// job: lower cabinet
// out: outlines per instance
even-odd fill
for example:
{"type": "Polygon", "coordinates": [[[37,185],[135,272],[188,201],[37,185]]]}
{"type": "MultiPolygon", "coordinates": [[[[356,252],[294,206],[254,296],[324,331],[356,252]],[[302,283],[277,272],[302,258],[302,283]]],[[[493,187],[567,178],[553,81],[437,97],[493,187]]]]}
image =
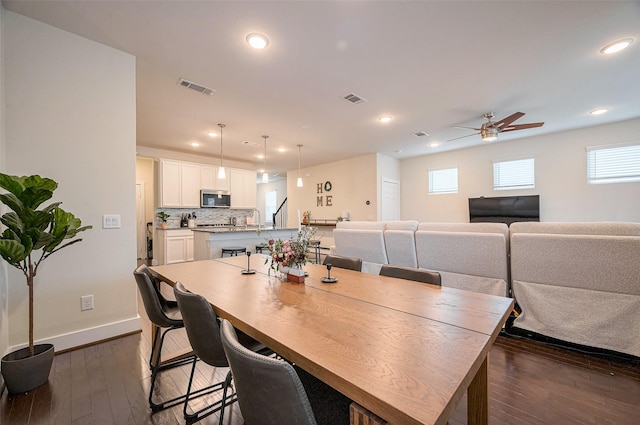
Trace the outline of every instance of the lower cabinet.
{"type": "Polygon", "coordinates": [[[194,260],[194,238],[192,230],[182,229],[170,229],[166,230],[160,230],[160,245],[156,248],[159,251],[157,257],[159,265],[178,263],[194,260]]]}

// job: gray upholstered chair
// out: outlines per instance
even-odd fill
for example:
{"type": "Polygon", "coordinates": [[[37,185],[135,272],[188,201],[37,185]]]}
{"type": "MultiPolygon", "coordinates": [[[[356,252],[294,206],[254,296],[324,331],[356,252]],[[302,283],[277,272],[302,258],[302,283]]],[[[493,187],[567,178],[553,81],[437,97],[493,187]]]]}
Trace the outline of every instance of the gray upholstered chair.
{"type": "Polygon", "coordinates": [[[221,329],[222,345],[227,356],[233,374],[239,405],[246,425],[316,425],[316,420],[310,403],[304,388],[293,366],[282,360],[261,355],[249,350],[239,343],[236,331],[229,321],[222,320],[221,329]]]}
{"type": "Polygon", "coordinates": [[[323,261],[323,265],[331,264],[333,268],[334,267],[353,270],[357,271],[361,271],[362,267],[362,259],[358,258],[347,257],[328,254],[323,261]]]}
{"type": "MultiPolygon", "coordinates": [[[[180,282],[175,282],[174,293],[181,312],[189,341],[198,359],[211,366],[218,367],[229,367],[221,342],[218,318],[209,302],[200,295],[188,292],[180,282]]],[[[224,380],[195,392],[191,390],[196,366],[197,359],[193,359],[187,392],[187,398],[184,403],[183,415],[187,423],[193,423],[219,410],[219,423],[223,424],[224,410],[226,406],[236,401],[235,393],[227,394],[232,380],[231,369],[224,380]],[[201,395],[220,390],[224,391],[221,399],[194,412],[189,414],[189,399],[197,395],[201,395]]],[[[263,352],[271,352],[263,345],[242,332],[240,342],[250,351],[263,352]]]]}
{"type": "Polygon", "coordinates": [[[141,296],[146,313],[150,321],[155,325],[155,329],[149,363],[152,374],[148,400],[151,410],[155,412],[182,403],[186,398],[186,394],[164,401],[155,403],[152,399],[157,378],[160,371],[192,362],[195,358],[193,352],[173,361],[161,363],[161,354],[165,335],[170,331],[183,327],[183,320],[176,302],[172,300],[165,299],[160,292],[156,281],[146,265],[141,265],[133,273],[141,296]]]}
{"type": "Polygon", "coordinates": [[[425,283],[441,286],[441,277],[438,272],[421,269],[386,265],[383,265],[379,273],[380,275],[425,283]]]}

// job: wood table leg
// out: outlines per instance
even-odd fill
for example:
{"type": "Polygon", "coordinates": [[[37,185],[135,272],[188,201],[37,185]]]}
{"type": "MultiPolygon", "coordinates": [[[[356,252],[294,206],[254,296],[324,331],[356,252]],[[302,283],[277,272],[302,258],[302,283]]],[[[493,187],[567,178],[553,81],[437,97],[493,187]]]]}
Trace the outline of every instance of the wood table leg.
{"type": "Polygon", "coordinates": [[[350,425],[387,425],[388,423],[374,414],[370,412],[366,409],[354,402],[350,403],[350,425]]]}
{"type": "Polygon", "coordinates": [[[468,425],[488,425],[488,375],[487,358],[485,358],[483,362],[467,390],[468,406],[468,425]]]}

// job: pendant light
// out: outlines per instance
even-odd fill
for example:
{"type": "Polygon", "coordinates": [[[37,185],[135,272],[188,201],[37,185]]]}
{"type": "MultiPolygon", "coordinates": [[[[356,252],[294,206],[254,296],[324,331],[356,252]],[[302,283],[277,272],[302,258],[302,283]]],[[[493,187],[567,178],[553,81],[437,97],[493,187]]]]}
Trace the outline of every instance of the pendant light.
{"type": "Polygon", "coordinates": [[[218,173],[218,179],[226,179],[226,175],[224,166],[223,165],[223,128],[226,127],[225,124],[219,123],[218,125],[220,128],[220,165],[218,173]]]}
{"type": "Polygon", "coordinates": [[[270,136],[266,135],[261,136],[264,140],[264,169],[262,177],[262,183],[267,183],[269,182],[269,178],[267,170],[267,150],[266,146],[267,138],[270,136]]]}
{"type": "Polygon", "coordinates": [[[303,187],[303,181],[301,175],[301,147],[304,145],[300,144],[297,144],[297,145],[299,152],[299,168],[297,182],[297,187],[303,187]]]}

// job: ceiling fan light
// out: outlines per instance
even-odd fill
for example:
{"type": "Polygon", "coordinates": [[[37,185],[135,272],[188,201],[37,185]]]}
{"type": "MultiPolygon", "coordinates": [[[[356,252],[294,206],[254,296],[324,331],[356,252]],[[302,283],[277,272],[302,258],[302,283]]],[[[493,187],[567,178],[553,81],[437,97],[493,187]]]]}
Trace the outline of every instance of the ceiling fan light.
{"type": "Polygon", "coordinates": [[[498,129],[491,127],[481,128],[481,132],[482,140],[484,141],[491,142],[497,140],[498,136],[498,129]]]}

